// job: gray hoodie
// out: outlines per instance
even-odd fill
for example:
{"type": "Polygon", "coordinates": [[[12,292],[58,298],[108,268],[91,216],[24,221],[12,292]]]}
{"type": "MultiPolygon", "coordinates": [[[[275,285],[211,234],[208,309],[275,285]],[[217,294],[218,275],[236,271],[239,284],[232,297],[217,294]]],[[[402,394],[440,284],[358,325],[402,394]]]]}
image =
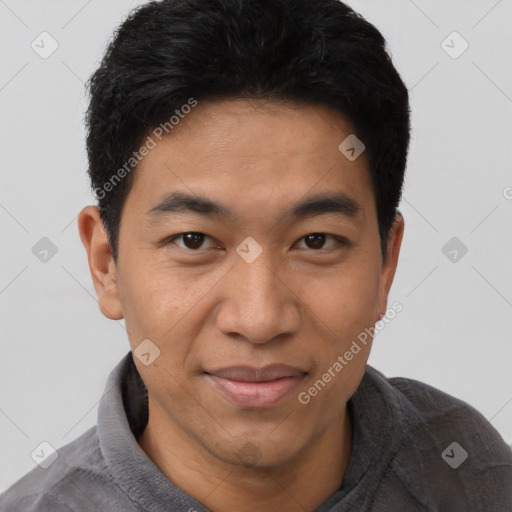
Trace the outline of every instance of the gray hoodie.
{"type": "MultiPolygon", "coordinates": [[[[404,378],[388,378],[367,364],[364,376],[356,392],[347,404],[352,423],[353,441],[351,458],[341,487],[314,512],[512,512],[512,450],[484,417],[468,404],[421,382],[404,378]]],[[[144,429],[148,419],[147,391],[129,352],[114,369],[108,379],[104,394],[99,405],[97,426],[91,428],[75,440],[57,450],[58,458],[46,469],[37,466],[0,495],[0,512],[209,512],[204,506],[171,482],[153,463],[137,443],[137,439],[144,429]]]]}

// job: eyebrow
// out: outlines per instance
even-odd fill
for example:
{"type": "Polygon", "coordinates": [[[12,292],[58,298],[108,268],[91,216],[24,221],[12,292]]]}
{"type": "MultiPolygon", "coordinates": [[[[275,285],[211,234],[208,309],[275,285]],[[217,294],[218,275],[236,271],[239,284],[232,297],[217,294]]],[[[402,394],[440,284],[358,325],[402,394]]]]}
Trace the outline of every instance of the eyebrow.
{"type": "MultiPolygon", "coordinates": [[[[355,200],[343,192],[332,192],[311,196],[290,206],[284,210],[281,216],[282,220],[296,220],[320,215],[333,213],[348,219],[354,219],[362,213],[362,206],[355,200]]],[[[173,192],[165,197],[155,206],[146,213],[151,221],[157,221],[164,217],[189,212],[193,212],[206,217],[215,217],[233,220],[235,215],[229,208],[206,197],[182,192],[173,192]]]]}

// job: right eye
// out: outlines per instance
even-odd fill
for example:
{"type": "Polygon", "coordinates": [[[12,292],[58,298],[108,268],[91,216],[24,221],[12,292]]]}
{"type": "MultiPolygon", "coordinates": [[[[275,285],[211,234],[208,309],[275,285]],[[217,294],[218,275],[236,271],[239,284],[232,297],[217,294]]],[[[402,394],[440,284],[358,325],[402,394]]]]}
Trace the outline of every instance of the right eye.
{"type": "Polygon", "coordinates": [[[213,239],[207,235],[203,233],[197,232],[186,232],[174,235],[166,239],[163,243],[164,246],[167,246],[173,243],[177,240],[182,239],[183,246],[177,243],[175,244],[179,247],[186,250],[195,251],[201,250],[201,246],[204,242],[205,238],[213,239]]]}

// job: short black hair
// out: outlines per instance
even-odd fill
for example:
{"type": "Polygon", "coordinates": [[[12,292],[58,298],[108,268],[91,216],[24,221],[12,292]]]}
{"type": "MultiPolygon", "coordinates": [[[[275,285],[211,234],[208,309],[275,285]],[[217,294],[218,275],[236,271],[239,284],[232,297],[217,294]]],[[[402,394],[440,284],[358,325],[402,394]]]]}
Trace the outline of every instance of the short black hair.
{"type": "Polygon", "coordinates": [[[89,79],[90,104],[86,113],[88,172],[116,263],[118,255],[118,244],[122,207],[130,189],[137,162],[135,153],[150,130],[163,124],[171,128],[169,119],[192,101],[249,98],[327,106],[344,115],[366,147],[376,205],[382,254],[386,258],[386,245],[401,197],[410,135],[409,101],[407,89],[393,65],[383,36],[374,26],[339,0],[162,0],[147,3],[134,9],[114,33],[99,67],[89,79]]]}

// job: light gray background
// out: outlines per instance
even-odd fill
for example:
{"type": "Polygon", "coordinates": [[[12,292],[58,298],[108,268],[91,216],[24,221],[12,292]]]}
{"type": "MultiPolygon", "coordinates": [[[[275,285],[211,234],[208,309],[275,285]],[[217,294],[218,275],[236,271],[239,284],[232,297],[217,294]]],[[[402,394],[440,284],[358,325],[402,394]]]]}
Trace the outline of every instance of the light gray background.
{"type": "MultiPolygon", "coordinates": [[[[407,224],[397,274],[388,303],[400,301],[405,309],[376,337],[369,363],[390,376],[406,376],[429,383],[475,406],[501,433],[508,442],[512,443],[512,199],[512,149],[512,62],[511,1],[352,0],[348,3],[378,27],[386,37],[396,65],[411,93],[413,133],[402,210],[407,224]],[[455,30],[470,44],[457,60],[449,56],[440,44],[455,30]],[[454,235],[469,248],[467,253],[455,263],[443,255],[442,248],[454,235]]],[[[79,238],[76,217],[83,205],[95,203],[87,182],[83,119],[86,103],[84,83],[97,66],[113,30],[139,1],[0,0],[1,64],[0,68],[1,148],[0,224],[1,228],[0,293],[0,491],[5,489],[35,465],[29,454],[44,440],[59,449],[95,424],[98,404],[111,368],[130,350],[123,322],[104,319],[98,308],[84,249],[79,238]],[[41,31],[48,31],[60,46],[48,59],[42,59],[30,46],[41,31]],[[44,264],[32,252],[32,247],[44,236],[57,245],[58,253],[44,264]]],[[[459,40],[447,40],[453,52],[461,48],[459,40]]]]}

